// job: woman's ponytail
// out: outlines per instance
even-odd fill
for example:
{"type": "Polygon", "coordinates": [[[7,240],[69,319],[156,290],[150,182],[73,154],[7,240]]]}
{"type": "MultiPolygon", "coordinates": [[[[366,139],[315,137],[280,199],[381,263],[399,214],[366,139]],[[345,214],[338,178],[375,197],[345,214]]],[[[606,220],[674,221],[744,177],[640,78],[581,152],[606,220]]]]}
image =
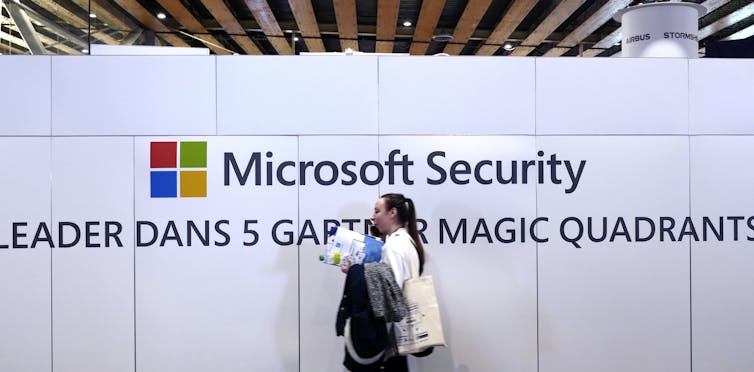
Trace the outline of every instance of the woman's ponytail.
{"type": "Polygon", "coordinates": [[[419,274],[423,273],[423,268],[425,260],[424,250],[418,231],[416,217],[416,210],[413,202],[410,198],[406,198],[401,194],[392,193],[383,195],[387,209],[396,208],[397,212],[398,218],[403,225],[407,227],[408,232],[415,244],[415,248],[419,258],[419,274]]]}

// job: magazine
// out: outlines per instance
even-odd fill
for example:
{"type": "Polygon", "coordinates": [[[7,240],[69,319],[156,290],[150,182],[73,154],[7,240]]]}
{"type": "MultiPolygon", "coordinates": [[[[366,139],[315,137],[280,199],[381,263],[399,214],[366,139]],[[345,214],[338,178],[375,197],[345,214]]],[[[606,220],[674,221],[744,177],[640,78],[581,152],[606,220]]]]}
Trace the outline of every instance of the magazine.
{"type": "Polygon", "coordinates": [[[381,257],[383,242],[373,237],[364,235],[342,227],[337,226],[331,228],[328,233],[327,243],[325,249],[325,253],[320,256],[320,260],[326,264],[338,266],[346,262],[346,259],[350,257],[351,264],[360,264],[372,262],[379,262],[381,257]]]}

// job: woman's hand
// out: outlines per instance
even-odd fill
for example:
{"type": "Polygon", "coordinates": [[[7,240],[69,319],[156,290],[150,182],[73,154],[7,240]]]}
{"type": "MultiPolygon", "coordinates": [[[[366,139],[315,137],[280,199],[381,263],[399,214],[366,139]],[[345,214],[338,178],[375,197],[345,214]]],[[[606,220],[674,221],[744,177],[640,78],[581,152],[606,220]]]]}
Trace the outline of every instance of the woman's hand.
{"type": "Polygon", "coordinates": [[[342,272],[347,274],[352,264],[351,257],[349,256],[347,256],[343,261],[340,266],[342,272]]]}

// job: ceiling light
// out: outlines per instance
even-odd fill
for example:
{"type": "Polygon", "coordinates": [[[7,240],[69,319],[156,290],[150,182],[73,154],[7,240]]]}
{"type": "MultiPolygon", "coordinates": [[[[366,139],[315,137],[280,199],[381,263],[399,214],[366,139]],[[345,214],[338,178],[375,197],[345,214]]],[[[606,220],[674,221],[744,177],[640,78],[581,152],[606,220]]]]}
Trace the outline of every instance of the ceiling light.
{"type": "Polygon", "coordinates": [[[299,38],[298,37],[294,37],[294,41],[299,41],[299,38]]]}
{"type": "Polygon", "coordinates": [[[81,52],[85,54],[86,54],[90,51],[87,49],[82,49],[81,52]]]}
{"type": "Polygon", "coordinates": [[[166,17],[167,16],[163,13],[161,12],[157,14],[157,18],[160,19],[165,19],[166,17]]]}
{"type": "Polygon", "coordinates": [[[409,21],[404,21],[403,24],[403,26],[408,27],[412,26],[412,23],[409,21]]]}
{"type": "Polygon", "coordinates": [[[506,43],[503,47],[506,51],[510,51],[514,49],[513,45],[509,43],[506,43]]]}
{"type": "Polygon", "coordinates": [[[89,16],[91,18],[97,18],[96,14],[92,13],[90,13],[89,16]]]}
{"type": "Polygon", "coordinates": [[[452,40],[453,39],[453,35],[447,34],[437,34],[439,35],[434,35],[432,36],[432,40],[438,42],[448,42],[452,40]]]}

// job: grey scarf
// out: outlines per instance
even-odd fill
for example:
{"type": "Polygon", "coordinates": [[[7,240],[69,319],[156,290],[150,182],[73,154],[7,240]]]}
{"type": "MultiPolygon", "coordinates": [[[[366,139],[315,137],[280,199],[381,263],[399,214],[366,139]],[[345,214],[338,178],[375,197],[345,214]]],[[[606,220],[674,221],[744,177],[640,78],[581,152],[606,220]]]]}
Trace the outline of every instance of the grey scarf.
{"type": "Polygon", "coordinates": [[[386,360],[398,354],[397,346],[394,331],[394,327],[392,323],[399,322],[407,316],[408,312],[400,286],[396,282],[393,272],[389,265],[382,263],[368,263],[364,265],[364,271],[369,299],[375,318],[383,318],[388,326],[388,345],[386,348],[384,358],[386,360]]]}

